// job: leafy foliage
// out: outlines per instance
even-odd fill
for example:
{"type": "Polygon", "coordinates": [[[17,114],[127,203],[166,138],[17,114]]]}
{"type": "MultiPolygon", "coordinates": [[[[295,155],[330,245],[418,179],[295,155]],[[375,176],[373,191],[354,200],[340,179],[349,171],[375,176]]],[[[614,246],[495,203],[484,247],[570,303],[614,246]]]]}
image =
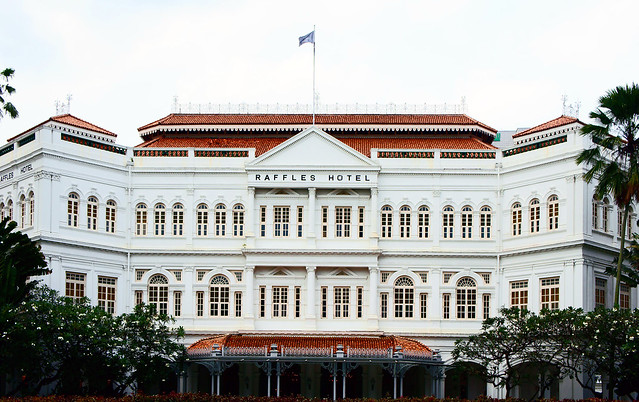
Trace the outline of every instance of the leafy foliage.
{"type": "MultiPolygon", "coordinates": [[[[583,387],[595,393],[595,378],[600,374],[608,381],[608,397],[612,399],[614,389],[620,396],[639,392],[639,369],[636,356],[639,348],[639,310],[600,309],[586,313],[579,309],[568,308],[564,310],[542,311],[539,315],[514,309],[501,309],[501,316],[486,320],[479,334],[457,342],[452,355],[458,364],[473,361],[485,367],[484,378],[497,386],[504,386],[508,397],[512,388],[524,381],[537,383],[537,393],[534,397],[541,396],[555,380],[567,377],[574,379],[583,387]],[[525,365],[536,368],[534,379],[521,377],[521,368],[525,365]]],[[[483,375],[481,371],[473,373],[483,375]]]]}
{"type": "Polygon", "coordinates": [[[623,262],[629,205],[633,201],[639,201],[639,85],[633,83],[629,86],[619,86],[609,91],[599,99],[599,106],[597,110],[590,113],[590,117],[598,124],[587,124],[582,129],[582,134],[589,137],[593,141],[594,146],[581,152],[577,158],[577,163],[586,165],[588,171],[583,175],[586,182],[597,181],[595,195],[601,198],[608,194],[612,195],[617,206],[624,211],[616,277],[615,306],[619,307],[619,285],[623,262]]]}
{"type": "Polygon", "coordinates": [[[182,328],[173,329],[168,325],[173,321],[167,316],[158,316],[153,309],[147,306],[139,306],[132,313],[114,317],[98,307],[91,306],[87,298],[79,302],[60,296],[56,292],[45,287],[40,287],[33,298],[10,311],[13,324],[6,332],[0,335],[0,372],[18,374],[19,380],[15,388],[8,393],[36,394],[45,386],[55,384],[55,392],[59,394],[76,395],[122,395],[127,388],[142,389],[154,379],[166,377],[171,366],[183,353],[184,347],[175,341],[184,334],[182,328]]]}
{"type": "Polygon", "coordinates": [[[15,71],[10,68],[6,68],[0,72],[0,120],[6,113],[12,118],[17,118],[19,114],[16,108],[11,102],[5,101],[5,96],[13,94],[15,92],[15,88],[14,88],[8,84],[10,78],[12,78],[15,71]]]}

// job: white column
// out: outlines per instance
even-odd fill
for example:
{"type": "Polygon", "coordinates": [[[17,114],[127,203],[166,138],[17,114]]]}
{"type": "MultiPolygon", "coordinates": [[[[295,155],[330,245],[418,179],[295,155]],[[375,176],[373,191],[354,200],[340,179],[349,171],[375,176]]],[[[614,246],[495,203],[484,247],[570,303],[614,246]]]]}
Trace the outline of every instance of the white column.
{"type": "Polygon", "coordinates": [[[379,319],[379,315],[378,310],[379,306],[378,285],[378,267],[369,267],[369,311],[368,313],[369,319],[379,319]]]}
{"type": "Polygon", "coordinates": [[[255,187],[248,187],[248,196],[246,209],[245,213],[245,217],[246,237],[253,237],[255,233],[255,223],[254,219],[255,215],[255,187]]]}
{"type": "Polygon", "coordinates": [[[378,230],[378,218],[379,214],[378,199],[378,189],[374,186],[371,190],[370,216],[370,228],[369,232],[371,238],[375,238],[379,237],[378,230]]]}
{"type": "Polygon", "coordinates": [[[309,188],[308,191],[309,191],[308,210],[307,217],[308,215],[308,233],[307,237],[311,238],[315,238],[315,228],[316,206],[316,188],[309,188]]]}
{"type": "Polygon", "coordinates": [[[306,284],[307,292],[306,290],[307,298],[307,313],[306,315],[308,319],[315,319],[315,309],[316,279],[316,266],[306,266],[307,274],[307,286],[306,284]]]}
{"type": "Polygon", "coordinates": [[[254,266],[245,266],[244,273],[244,278],[246,286],[245,292],[246,318],[254,318],[255,303],[254,300],[254,266]]]}

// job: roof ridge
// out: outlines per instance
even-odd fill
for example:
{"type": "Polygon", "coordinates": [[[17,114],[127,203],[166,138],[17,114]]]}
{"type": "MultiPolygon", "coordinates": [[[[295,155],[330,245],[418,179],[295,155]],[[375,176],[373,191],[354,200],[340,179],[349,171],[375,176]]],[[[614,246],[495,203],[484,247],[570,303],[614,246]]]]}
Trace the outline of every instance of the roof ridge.
{"type": "Polygon", "coordinates": [[[515,138],[529,134],[546,130],[578,122],[583,124],[578,118],[562,114],[558,117],[537,125],[531,128],[529,128],[521,132],[515,134],[511,137],[515,138]]]}

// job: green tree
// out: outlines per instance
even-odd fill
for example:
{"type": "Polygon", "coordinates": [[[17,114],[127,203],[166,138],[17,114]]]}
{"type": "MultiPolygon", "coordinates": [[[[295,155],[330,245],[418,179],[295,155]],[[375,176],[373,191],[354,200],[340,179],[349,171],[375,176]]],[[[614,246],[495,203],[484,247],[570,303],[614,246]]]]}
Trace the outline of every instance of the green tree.
{"type": "Polygon", "coordinates": [[[121,336],[123,343],[123,347],[121,351],[122,358],[128,369],[126,376],[120,382],[120,388],[122,392],[128,387],[148,393],[153,392],[153,387],[159,379],[165,379],[174,368],[173,366],[182,364],[186,355],[185,347],[176,341],[184,337],[184,331],[182,327],[175,328],[171,326],[175,320],[165,314],[157,314],[154,305],[137,305],[132,313],[121,315],[121,336]]]}
{"type": "Polygon", "coordinates": [[[523,361],[526,352],[534,342],[533,337],[528,326],[528,317],[532,314],[525,310],[515,308],[502,309],[499,316],[489,318],[483,322],[481,332],[476,335],[472,335],[466,339],[457,340],[452,355],[457,365],[483,378],[488,382],[498,387],[504,387],[506,391],[506,398],[510,397],[512,389],[519,384],[520,379],[517,373],[516,365],[523,361]],[[484,370],[476,370],[477,365],[465,364],[471,361],[482,366],[484,370]]]}
{"type": "Polygon", "coordinates": [[[29,281],[29,278],[50,273],[46,266],[46,262],[39,246],[26,235],[15,229],[18,224],[7,217],[0,222],[0,309],[7,308],[18,305],[28,297],[30,293],[37,285],[37,281],[29,281]]]}
{"type": "Polygon", "coordinates": [[[8,83],[10,78],[12,78],[15,71],[10,68],[6,68],[0,72],[0,120],[6,113],[12,118],[17,118],[19,113],[15,107],[11,102],[5,101],[5,97],[14,93],[15,89],[8,83]]]}
{"type": "Polygon", "coordinates": [[[609,91],[599,99],[599,106],[596,111],[591,112],[590,117],[597,123],[585,125],[581,130],[583,135],[590,137],[594,146],[581,152],[577,158],[577,163],[586,165],[588,169],[583,178],[588,182],[597,181],[595,193],[599,198],[611,193],[617,206],[623,210],[622,229],[619,253],[617,261],[616,283],[614,301],[615,307],[619,307],[619,287],[623,261],[627,222],[630,203],[639,200],[639,86],[633,83],[629,86],[619,86],[609,91]]]}

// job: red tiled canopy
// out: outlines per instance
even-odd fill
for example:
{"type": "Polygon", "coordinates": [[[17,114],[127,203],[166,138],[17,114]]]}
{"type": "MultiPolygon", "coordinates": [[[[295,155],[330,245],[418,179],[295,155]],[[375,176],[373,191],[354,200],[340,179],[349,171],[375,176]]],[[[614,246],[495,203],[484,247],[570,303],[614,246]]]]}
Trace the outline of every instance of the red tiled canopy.
{"type": "Polygon", "coordinates": [[[202,339],[192,344],[188,349],[188,353],[192,355],[200,355],[208,353],[214,350],[216,345],[220,348],[257,348],[270,351],[271,345],[276,344],[279,352],[290,348],[325,349],[330,348],[334,353],[338,345],[342,345],[345,352],[350,348],[352,349],[376,351],[396,350],[399,345],[405,353],[417,354],[432,357],[433,353],[431,349],[418,341],[410,338],[391,335],[387,336],[383,335],[359,336],[338,335],[334,336],[328,335],[269,335],[247,334],[227,334],[202,339]]]}

